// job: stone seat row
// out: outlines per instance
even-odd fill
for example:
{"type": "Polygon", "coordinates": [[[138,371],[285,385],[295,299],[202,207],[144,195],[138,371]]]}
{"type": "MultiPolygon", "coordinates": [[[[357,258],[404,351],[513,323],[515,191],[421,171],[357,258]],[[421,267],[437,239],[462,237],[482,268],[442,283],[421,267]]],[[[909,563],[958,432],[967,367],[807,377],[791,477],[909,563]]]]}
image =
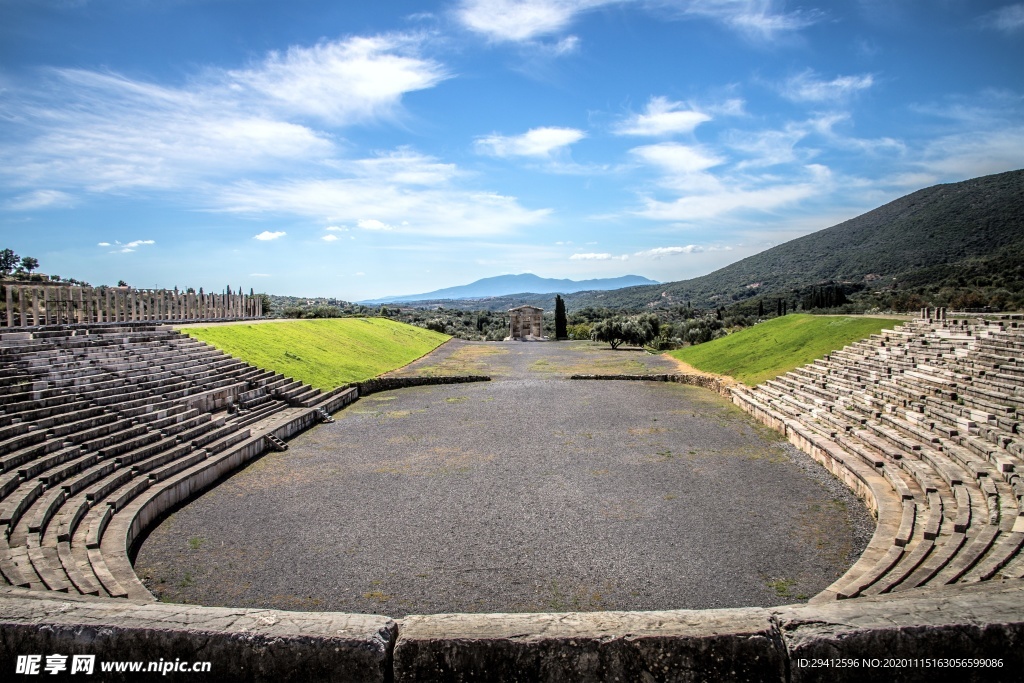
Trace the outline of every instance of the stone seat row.
{"type": "MultiPolygon", "coordinates": [[[[751,389],[735,388],[733,401],[786,435],[864,497],[879,519],[876,534],[858,562],[818,598],[846,598],[948,583],[982,581],[998,576],[1024,577],[1024,492],[1018,414],[1024,379],[1008,373],[996,383],[968,370],[975,354],[989,352],[992,331],[985,323],[945,325],[917,321],[838,351],[826,358],[751,389]]],[[[999,330],[1001,350],[1024,348],[1024,329],[999,330]]]]}
{"type": "Polygon", "coordinates": [[[107,530],[114,521],[122,533],[127,522],[119,515],[142,495],[147,501],[186,481],[210,460],[233,456],[239,449],[262,450],[266,426],[294,405],[313,404],[323,396],[320,391],[275,373],[254,368],[176,332],[137,328],[105,330],[103,334],[36,334],[30,339],[1,339],[0,416],[0,576],[8,583],[34,588],[99,595],[128,596],[125,585],[140,587],[126,558],[125,536],[112,540],[113,554],[103,551],[107,530]],[[219,392],[245,398],[232,413],[191,402],[198,395],[219,392]]]}

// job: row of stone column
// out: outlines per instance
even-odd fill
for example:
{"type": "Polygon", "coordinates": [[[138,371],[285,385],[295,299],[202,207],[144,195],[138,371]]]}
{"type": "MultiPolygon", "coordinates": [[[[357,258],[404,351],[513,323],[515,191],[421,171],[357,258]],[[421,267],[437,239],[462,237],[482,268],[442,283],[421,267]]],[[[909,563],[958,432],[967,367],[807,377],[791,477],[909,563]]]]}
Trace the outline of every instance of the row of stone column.
{"type": "Polygon", "coordinates": [[[929,307],[921,308],[921,319],[927,319],[946,320],[947,307],[937,307],[933,308],[929,307]]]}
{"type": "Polygon", "coordinates": [[[98,287],[9,285],[4,285],[6,310],[3,319],[7,327],[19,327],[63,324],[144,321],[173,322],[257,318],[263,315],[261,297],[249,296],[240,293],[208,294],[155,289],[149,290],[138,290],[128,287],[98,287]]]}

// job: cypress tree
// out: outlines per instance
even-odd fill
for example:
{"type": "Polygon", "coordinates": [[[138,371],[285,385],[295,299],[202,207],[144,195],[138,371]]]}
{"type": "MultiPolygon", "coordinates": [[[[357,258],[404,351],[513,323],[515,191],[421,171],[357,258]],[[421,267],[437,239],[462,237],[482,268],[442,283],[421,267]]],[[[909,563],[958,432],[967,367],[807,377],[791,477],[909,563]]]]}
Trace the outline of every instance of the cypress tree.
{"type": "Polygon", "coordinates": [[[763,300],[759,300],[758,305],[758,317],[760,318],[764,316],[764,309],[763,300]]]}
{"type": "Polygon", "coordinates": [[[556,295],[555,304],[555,334],[556,340],[568,339],[567,328],[567,321],[564,301],[560,295],[556,295]]]}

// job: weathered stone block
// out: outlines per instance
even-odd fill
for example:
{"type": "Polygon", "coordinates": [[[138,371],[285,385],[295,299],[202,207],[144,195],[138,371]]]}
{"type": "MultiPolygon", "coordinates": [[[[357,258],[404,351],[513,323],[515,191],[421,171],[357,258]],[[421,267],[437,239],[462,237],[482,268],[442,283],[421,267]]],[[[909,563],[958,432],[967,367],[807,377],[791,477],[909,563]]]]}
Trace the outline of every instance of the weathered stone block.
{"type": "Polygon", "coordinates": [[[396,683],[411,681],[702,681],[785,681],[785,652],[772,625],[768,609],[749,608],[730,610],[477,615],[461,614],[414,616],[401,620],[395,649],[394,670],[396,683]]]}

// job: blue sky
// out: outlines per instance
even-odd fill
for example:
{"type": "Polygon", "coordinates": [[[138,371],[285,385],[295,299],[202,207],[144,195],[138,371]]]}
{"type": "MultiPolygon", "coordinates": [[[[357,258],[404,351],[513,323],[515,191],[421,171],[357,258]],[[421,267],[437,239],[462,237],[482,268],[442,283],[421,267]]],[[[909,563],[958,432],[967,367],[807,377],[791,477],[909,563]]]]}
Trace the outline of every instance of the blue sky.
{"type": "Polygon", "coordinates": [[[351,2],[310,0],[0,0],[0,245],[39,259],[42,271],[111,285],[121,278],[138,287],[241,287],[283,294],[333,296],[351,300],[432,290],[509,272],[582,279],[635,273],[666,282],[698,276],[779,243],[839,222],[922,187],[1024,167],[1024,3],[953,0],[872,0],[808,3],[755,0],[480,0],[351,2]]]}

